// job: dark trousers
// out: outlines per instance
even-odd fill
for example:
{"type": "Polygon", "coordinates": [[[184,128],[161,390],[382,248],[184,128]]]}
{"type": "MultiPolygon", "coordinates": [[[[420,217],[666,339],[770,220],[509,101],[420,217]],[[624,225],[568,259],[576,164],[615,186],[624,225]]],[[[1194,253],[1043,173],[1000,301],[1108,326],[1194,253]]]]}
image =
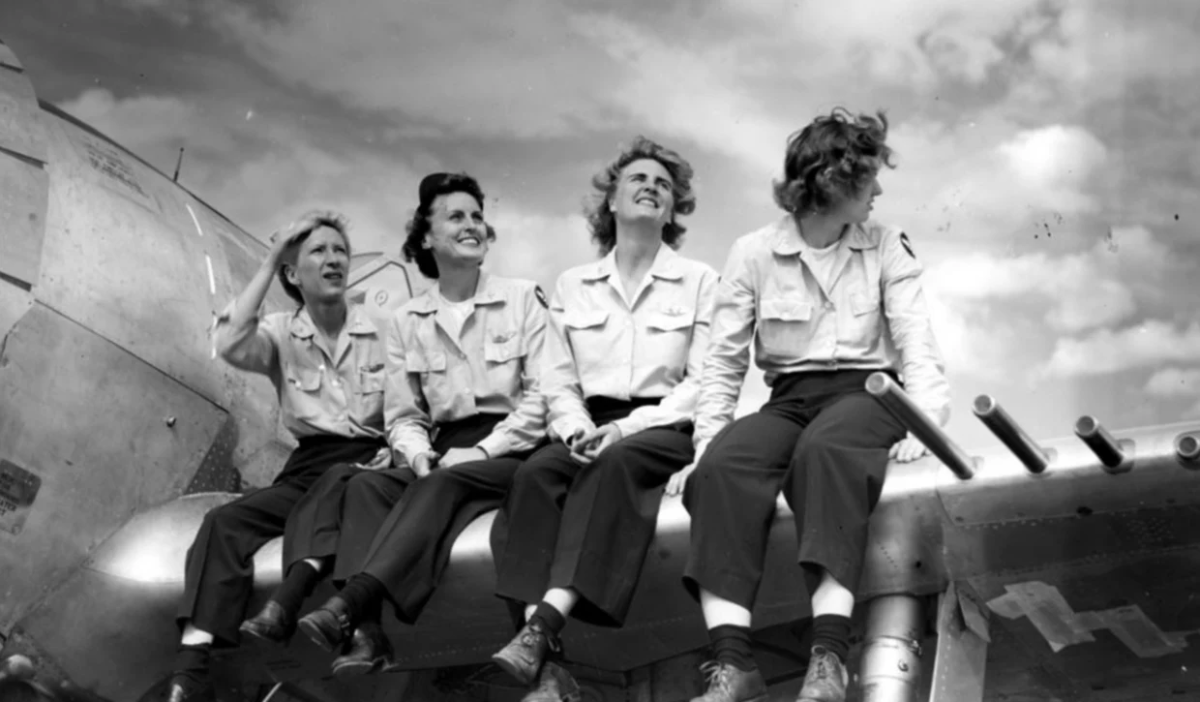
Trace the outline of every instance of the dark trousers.
{"type": "Polygon", "coordinates": [[[687,484],[683,501],[692,517],[690,553],[684,576],[685,587],[696,597],[700,588],[749,609],[753,606],[760,583],[769,532],[780,490],[794,513],[799,547],[798,559],[811,592],[824,569],[851,591],[858,587],[864,559],[869,516],[878,501],[886,475],[889,448],[905,436],[905,428],[863,387],[871,370],[793,374],[778,378],[769,401],[757,412],[735,421],[715,436],[687,484]]]}
{"type": "MultiPolygon", "coordinates": [[[[323,523],[322,527],[336,536],[324,545],[328,549],[323,555],[335,555],[334,582],[342,582],[362,569],[372,543],[394,507],[399,503],[405,492],[417,479],[409,466],[375,471],[359,470],[345,476],[340,484],[335,484],[338,477],[330,474],[325,494],[313,496],[327,505],[337,504],[337,520],[323,523]]],[[[499,414],[479,414],[464,419],[439,425],[432,443],[432,449],[442,455],[451,448],[467,448],[487,437],[504,416],[499,414]]]]}
{"type": "MultiPolygon", "coordinates": [[[[557,442],[538,451],[517,470],[509,493],[493,527],[491,538],[497,573],[497,595],[516,603],[538,603],[549,588],[573,588],[580,597],[571,614],[582,621],[616,628],[623,624],[655,532],[663,490],[670,476],[692,460],[693,452],[689,426],[651,428],[613,444],[585,467],[573,461],[565,444],[557,442]]],[[[638,403],[621,406],[605,405],[605,411],[591,411],[597,425],[627,415],[638,403]]]]}
{"type": "Polygon", "coordinates": [[[181,625],[190,620],[196,628],[212,633],[218,643],[235,644],[238,640],[238,628],[244,617],[246,606],[252,594],[254,554],[268,541],[283,534],[289,515],[307,491],[325,471],[340,464],[369,461],[382,445],[382,441],[325,436],[303,438],[271,486],[247,494],[206,514],[199,531],[187,553],[185,569],[185,592],[176,617],[181,625]]]}
{"type": "Polygon", "coordinates": [[[412,485],[391,512],[376,535],[361,571],[382,583],[400,621],[410,624],[415,622],[435,590],[449,561],[454,541],[474,519],[498,507],[523,456],[515,456],[465,463],[435,470],[412,485]]]}

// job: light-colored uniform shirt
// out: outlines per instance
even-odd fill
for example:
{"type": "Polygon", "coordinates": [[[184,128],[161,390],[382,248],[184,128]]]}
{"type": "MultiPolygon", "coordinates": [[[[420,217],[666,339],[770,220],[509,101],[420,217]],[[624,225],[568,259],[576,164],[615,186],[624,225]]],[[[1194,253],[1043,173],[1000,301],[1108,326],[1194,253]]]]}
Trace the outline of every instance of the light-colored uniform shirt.
{"type": "Polygon", "coordinates": [[[403,305],[391,318],[386,338],[387,384],[385,415],[390,446],[411,464],[418,454],[431,450],[431,433],[436,425],[480,414],[508,415],[477,445],[494,458],[535,447],[545,435],[545,408],[537,377],[544,341],[547,315],[536,285],[529,281],[501,278],[481,273],[470,312],[460,326],[455,324],[436,286],[403,305]]]}
{"type": "Polygon", "coordinates": [[[716,270],[702,263],[681,257],[664,244],[632,298],[626,298],[612,251],[598,262],[569,269],[559,277],[550,305],[551,327],[542,379],[552,431],[564,439],[579,430],[590,431],[596,428],[584,404],[587,398],[603,396],[619,399],[662,398],[658,404],[642,406],[615,423],[624,438],[645,429],[693,418],[717,279],[716,270]]]}
{"type": "Polygon", "coordinates": [[[820,282],[809,265],[812,249],[803,240],[791,215],[736,240],[719,284],[713,319],[712,340],[705,362],[694,439],[699,450],[732,419],[741,385],[749,364],[752,340],[757,364],[764,371],[769,386],[779,375],[810,371],[894,369],[900,372],[909,396],[939,424],[945,424],[949,414],[949,389],[920,281],[922,267],[901,230],[871,222],[851,226],[838,242],[828,282],[820,282]]]}
{"type": "Polygon", "coordinates": [[[360,305],[349,303],[345,323],[331,355],[320,339],[308,310],[303,307],[294,312],[273,313],[260,320],[257,316],[241,329],[230,323],[231,304],[218,318],[215,330],[216,348],[223,359],[238,369],[265,374],[277,389],[283,425],[297,438],[322,435],[333,435],[351,438],[380,438],[384,437],[383,398],[385,375],[384,346],[377,329],[360,305]]]}

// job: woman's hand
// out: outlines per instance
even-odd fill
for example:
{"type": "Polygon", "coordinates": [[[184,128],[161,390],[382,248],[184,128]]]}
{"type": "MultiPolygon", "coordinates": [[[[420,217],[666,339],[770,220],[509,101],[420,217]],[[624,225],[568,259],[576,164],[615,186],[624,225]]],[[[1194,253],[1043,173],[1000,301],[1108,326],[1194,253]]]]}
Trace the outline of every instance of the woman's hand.
{"type": "Polygon", "coordinates": [[[910,433],[905,438],[893,445],[889,451],[889,458],[902,463],[910,462],[928,454],[928,449],[923,443],[910,433]]]}
{"type": "Polygon", "coordinates": [[[420,454],[414,458],[411,466],[413,471],[418,478],[422,478],[429,474],[433,469],[437,467],[440,456],[436,451],[427,451],[420,454]]]}
{"type": "Polygon", "coordinates": [[[694,460],[689,464],[679,471],[672,475],[668,482],[664,493],[669,496],[681,495],[684,490],[688,479],[693,472],[700,461],[707,447],[707,441],[702,446],[698,447],[694,455],[694,460]]]}
{"type": "Polygon", "coordinates": [[[572,452],[571,458],[582,465],[586,465],[593,461],[606,449],[623,438],[621,430],[614,424],[610,423],[585,433],[570,444],[572,452]]]}
{"type": "Polygon", "coordinates": [[[298,219],[277,230],[269,236],[270,245],[268,260],[273,266],[277,266],[288,246],[301,236],[309,233],[326,221],[335,221],[345,229],[349,224],[348,219],[339,213],[327,210],[323,211],[314,210],[305,214],[298,219]]]}
{"type": "Polygon", "coordinates": [[[374,457],[369,462],[356,464],[361,469],[374,471],[389,468],[392,463],[392,451],[388,446],[380,449],[374,457]]]}

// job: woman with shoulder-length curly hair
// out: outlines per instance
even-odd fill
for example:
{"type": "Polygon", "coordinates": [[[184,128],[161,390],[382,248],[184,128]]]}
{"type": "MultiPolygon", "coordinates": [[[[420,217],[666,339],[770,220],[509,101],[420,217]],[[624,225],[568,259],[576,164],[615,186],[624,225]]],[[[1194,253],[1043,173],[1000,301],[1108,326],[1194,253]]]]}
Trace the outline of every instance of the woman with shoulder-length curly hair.
{"type": "Polygon", "coordinates": [[[797,698],[802,702],[844,701],[850,617],[864,557],[868,519],[880,495],[890,457],[903,461],[916,459],[925,449],[864,387],[871,372],[901,373],[909,394],[941,425],[948,417],[948,387],[920,282],[922,269],[904,232],[869,220],[874,200],[883,193],[877,179],[879,168],[892,165],[885,117],[835,111],[812,122],[788,141],[782,181],[775,183],[775,199],[788,215],[735,241],[717,292],[711,343],[705,362],[696,418],[696,464],[677,475],[669,491],[677,492],[686,484],[684,502],[693,518],[685,587],[699,599],[714,647],[707,692],[692,702],[741,702],[759,699],[767,690],[750,651],[751,612],[762,575],[767,536],[780,490],[793,510],[799,543],[799,560],[812,596],[814,645],[805,682],[797,698]],[[772,389],[770,400],[756,413],[731,421],[754,343],[755,359],[772,389]]]}
{"type": "Polygon", "coordinates": [[[492,550],[497,569],[497,594],[508,601],[519,633],[492,660],[520,681],[533,687],[526,700],[578,699],[578,687],[565,670],[547,655],[561,650],[557,639],[568,615],[600,626],[622,626],[653,535],[664,487],[671,475],[692,460],[691,423],[717,275],[710,266],[683,258],[674,252],[685,229],[677,218],[695,210],[691,166],[675,152],[641,136],[592,181],[597,192],[587,219],[603,259],[571,269],[560,275],[550,305],[551,322],[542,379],[554,441],[522,464],[492,530],[492,550]]]}

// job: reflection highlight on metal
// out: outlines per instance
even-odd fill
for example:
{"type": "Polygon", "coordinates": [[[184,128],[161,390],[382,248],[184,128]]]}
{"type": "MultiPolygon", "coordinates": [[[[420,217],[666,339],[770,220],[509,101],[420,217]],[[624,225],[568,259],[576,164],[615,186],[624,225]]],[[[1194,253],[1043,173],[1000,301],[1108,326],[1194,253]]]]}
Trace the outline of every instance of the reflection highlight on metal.
{"type": "Polygon", "coordinates": [[[972,478],[975,472],[974,461],[939,428],[928,417],[889,376],[883,373],[874,373],[867,379],[866,390],[878,399],[919,440],[960,479],[966,480],[972,478]]]}
{"type": "Polygon", "coordinates": [[[1113,437],[1100,423],[1097,419],[1089,415],[1085,415],[1077,420],[1075,427],[1075,433],[1092,451],[1108,472],[1123,472],[1133,467],[1127,463],[1125,454],[1118,442],[1113,437]]]}
{"type": "Polygon", "coordinates": [[[1046,469],[1050,462],[1050,457],[1012,418],[994,398],[985,394],[977,397],[973,404],[974,413],[982,422],[1022,463],[1031,473],[1040,474],[1046,469]]]}

